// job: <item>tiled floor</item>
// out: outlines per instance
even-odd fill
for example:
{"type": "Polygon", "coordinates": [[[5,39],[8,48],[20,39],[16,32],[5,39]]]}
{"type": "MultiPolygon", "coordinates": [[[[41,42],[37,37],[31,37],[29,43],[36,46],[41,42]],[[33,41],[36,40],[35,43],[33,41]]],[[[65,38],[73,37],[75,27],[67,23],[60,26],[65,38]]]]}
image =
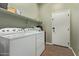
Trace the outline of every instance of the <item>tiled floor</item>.
{"type": "Polygon", "coordinates": [[[46,49],[45,50],[42,54],[41,56],[74,56],[73,52],[68,48],[64,47],[62,47],[54,45],[46,45],[46,49]]]}

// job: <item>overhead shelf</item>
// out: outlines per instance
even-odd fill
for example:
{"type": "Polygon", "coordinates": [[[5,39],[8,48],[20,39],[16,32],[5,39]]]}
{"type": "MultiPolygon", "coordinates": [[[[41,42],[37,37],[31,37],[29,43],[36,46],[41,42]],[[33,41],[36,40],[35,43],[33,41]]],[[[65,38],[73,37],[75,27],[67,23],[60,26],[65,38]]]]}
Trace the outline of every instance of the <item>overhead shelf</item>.
{"type": "MultiPolygon", "coordinates": [[[[36,23],[41,24],[42,22],[34,20],[34,19],[27,17],[17,14],[13,13],[10,12],[5,10],[5,9],[0,8],[0,14],[9,15],[9,17],[14,17],[15,18],[16,17],[23,20],[23,19],[27,21],[35,22],[36,23]]],[[[5,16],[4,15],[4,17],[5,17],[5,16]]]]}

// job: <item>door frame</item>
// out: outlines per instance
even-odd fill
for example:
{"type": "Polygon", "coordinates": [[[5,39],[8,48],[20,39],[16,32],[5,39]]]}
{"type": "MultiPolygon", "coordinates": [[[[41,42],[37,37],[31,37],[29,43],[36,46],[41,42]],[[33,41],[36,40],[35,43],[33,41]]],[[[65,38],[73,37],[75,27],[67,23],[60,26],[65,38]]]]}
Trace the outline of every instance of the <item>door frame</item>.
{"type": "MultiPolygon", "coordinates": [[[[63,12],[67,11],[69,14],[70,15],[70,9],[65,9],[65,10],[57,11],[52,14],[52,28],[53,26],[53,16],[54,14],[60,12],[58,13],[63,12]]],[[[66,47],[70,47],[71,43],[70,42],[70,27],[71,29],[70,24],[71,24],[70,21],[70,16],[69,18],[69,24],[70,22],[69,27],[69,46],[66,47]]],[[[52,45],[53,43],[53,38],[52,39],[52,45]]],[[[53,36],[53,32],[52,35],[53,36]]],[[[60,46],[61,46],[61,45],[60,44],[60,46]]]]}

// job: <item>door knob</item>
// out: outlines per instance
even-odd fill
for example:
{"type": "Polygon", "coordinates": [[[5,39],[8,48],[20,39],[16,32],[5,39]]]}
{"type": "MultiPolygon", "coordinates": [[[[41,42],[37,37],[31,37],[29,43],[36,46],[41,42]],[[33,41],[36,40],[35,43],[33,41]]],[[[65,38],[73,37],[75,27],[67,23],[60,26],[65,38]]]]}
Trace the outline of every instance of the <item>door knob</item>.
{"type": "Polygon", "coordinates": [[[55,27],[51,28],[53,29],[53,32],[55,32],[55,27]]]}
{"type": "Polygon", "coordinates": [[[55,27],[51,28],[54,29],[55,29],[55,27]]]}

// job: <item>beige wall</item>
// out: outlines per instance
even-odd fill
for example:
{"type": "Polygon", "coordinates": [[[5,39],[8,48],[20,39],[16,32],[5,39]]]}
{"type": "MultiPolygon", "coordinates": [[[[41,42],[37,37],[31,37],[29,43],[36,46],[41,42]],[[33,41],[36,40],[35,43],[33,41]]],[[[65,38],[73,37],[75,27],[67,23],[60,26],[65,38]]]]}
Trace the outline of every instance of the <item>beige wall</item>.
{"type": "Polygon", "coordinates": [[[78,26],[79,22],[79,5],[78,7],[79,4],[65,4],[65,8],[69,8],[71,11],[71,45],[75,51],[78,56],[79,54],[79,24],[78,26]]]}
{"type": "Polygon", "coordinates": [[[71,10],[71,14],[72,12],[71,17],[71,45],[75,51],[78,56],[79,54],[79,24],[78,26],[79,22],[79,14],[78,16],[79,12],[79,9],[73,9],[75,10],[71,10]]]}
{"type": "Polygon", "coordinates": [[[52,22],[51,18],[52,8],[52,4],[42,4],[40,8],[40,20],[44,23],[42,25],[45,32],[46,30],[46,42],[51,42],[52,38],[52,32],[51,28],[52,24],[51,22],[52,22]]]}
{"type": "Polygon", "coordinates": [[[22,10],[22,15],[28,17],[33,18],[35,20],[39,21],[39,17],[38,16],[39,12],[38,7],[36,3],[10,3],[9,2],[8,7],[13,7],[17,9],[22,10]]]}

